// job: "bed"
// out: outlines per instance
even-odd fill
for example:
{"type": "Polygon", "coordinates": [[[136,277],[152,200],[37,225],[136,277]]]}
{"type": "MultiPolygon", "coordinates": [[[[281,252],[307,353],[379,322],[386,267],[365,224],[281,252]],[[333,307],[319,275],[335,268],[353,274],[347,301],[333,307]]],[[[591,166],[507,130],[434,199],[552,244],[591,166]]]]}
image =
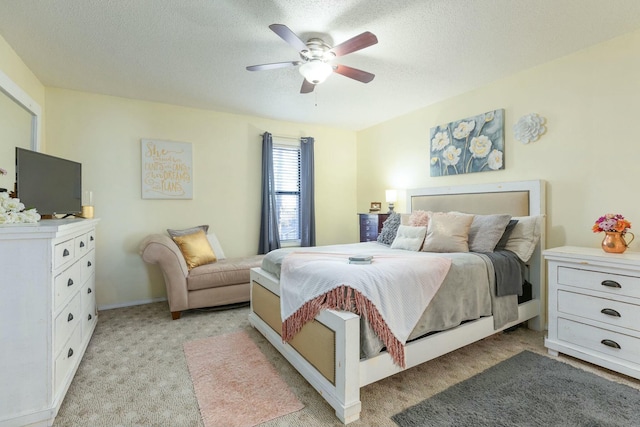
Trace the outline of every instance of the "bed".
{"type": "Polygon", "coordinates": [[[251,304],[249,322],[288,360],[334,409],[337,416],[345,425],[360,418],[360,388],[435,358],[526,321],[530,329],[541,330],[545,327],[545,297],[544,270],[540,252],[545,244],[545,181],[536,180],[503,183],[441,187],[412,190],[407,191],[407,212],[426,210],[437,212],[449,212],[454,211],[480,215],[495,214],[508,214],[515,217],[538,216],[542,219],[538,242],[526,264],[526,279],[531,285],[531,297],[527,302],[516,303],[514,315],[507,321],[498,322],[493,313],[481,313],[477,319],[470,319],[442,331],[429,331],[409,340],[403,348],[403,366],[382,346],[383,350],[374,349],[373,354],[366,354],[362,347],[368,330],[359,316],[351,312],[329,309],[320,311],[313,321],[306,323],[288,343],[283,341],[280,299],[280,278],[270,265],[251,269],[251,304]]]}

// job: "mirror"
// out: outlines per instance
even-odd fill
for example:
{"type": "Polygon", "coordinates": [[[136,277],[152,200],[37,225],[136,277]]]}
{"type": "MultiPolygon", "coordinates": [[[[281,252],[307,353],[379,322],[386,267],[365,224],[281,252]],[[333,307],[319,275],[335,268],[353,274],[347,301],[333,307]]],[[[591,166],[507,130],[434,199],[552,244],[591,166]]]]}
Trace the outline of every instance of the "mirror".
{"type": "Polygon", "coordinates": [[[0,168],[7,171],[7,175],[0,175],[0,188],[4,188],[9,191],[13,191],[15,179],[15,146],[39,151],[40,145],[41,111],[40,106],[7,76],[0,70],[0,168]]]}

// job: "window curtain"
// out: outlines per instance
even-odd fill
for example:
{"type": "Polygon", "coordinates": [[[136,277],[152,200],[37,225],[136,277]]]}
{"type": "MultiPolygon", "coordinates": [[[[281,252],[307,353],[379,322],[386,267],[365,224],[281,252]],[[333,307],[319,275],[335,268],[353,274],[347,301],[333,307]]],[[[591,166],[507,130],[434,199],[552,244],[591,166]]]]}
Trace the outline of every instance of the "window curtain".
{"type": "Polygon", "coordinates": [[[300,195],[301,247],[316,246],[315,216],[314,185],[314,138],[310,137],[301,138],[301,145],[300,150],[301,160],[300,195]]]}
{"type": "Polygon", "coordinates": [[[278,225],[278,218],[274,188],[273,147],[273,143],[272,134],[266,132],[263,134],[262,147],[262,179],[261,202],[261,214],[260,233],[258,254],[266,254],[272,250],[280,248],[279,232],[278,225]]]}

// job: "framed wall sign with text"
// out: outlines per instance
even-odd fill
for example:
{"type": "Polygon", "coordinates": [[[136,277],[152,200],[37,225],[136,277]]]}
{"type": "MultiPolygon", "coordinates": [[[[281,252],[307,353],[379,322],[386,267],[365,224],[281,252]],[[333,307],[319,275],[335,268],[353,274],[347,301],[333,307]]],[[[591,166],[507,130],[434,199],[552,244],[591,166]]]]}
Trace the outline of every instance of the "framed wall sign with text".
{"type": "Polygon", "coordinates": [[[143,139],[141,139],[141,167],[142,199],[193,199],[193,179],[192,150],[191,143],[143,139]]]}

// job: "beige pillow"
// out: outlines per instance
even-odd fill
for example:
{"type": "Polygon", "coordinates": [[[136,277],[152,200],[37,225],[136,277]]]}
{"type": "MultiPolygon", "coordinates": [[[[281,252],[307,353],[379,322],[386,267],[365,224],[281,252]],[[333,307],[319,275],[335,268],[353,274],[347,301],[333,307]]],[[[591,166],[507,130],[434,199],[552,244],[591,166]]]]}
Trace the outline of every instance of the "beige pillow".
{"type": "Polygon", "coordinates": [[[413,251],[419,251],[424,240],[427,229],[427,227],[415,227],[404,225],[399,225],[395,239],[391,245],[391,249],[403,249],[413,251]]]}
{"type": "Polygon", "coordinates": [[[430,216],[427,232],[422,251],[429,252],[469,252],[468,241],[468,234],[474,215],[469,214],[455,213],[432,212],[430,216]]]}
{"type": "Polygon", "coordinates": [[[210,244],[217,259],[217,260],[221,260],[226,258],[220,243],[219,242],[216,235],[212,232],[207,234],[207,238],[210,244]]]}
{"type": "Polygon", "coordinates": [[[201,228],[199,230],[191,234],[186,234],[178,236],[173,236],[172,238],[179,248],[185,259],[185,261],[189,270],[199,266],[215,262],[218,261],[214,253],[205,233],[201,228]]]}
{"type": "Polygon", "coordinates": [[[513,229],[506,244],[505,249],[512,251],[524,262],[528,262],[531,257],[540,238],[542,230],[543,218],[542,214],[537,216],[513,217],[514,220],[518,220],[518,222],[513,229]]]}

